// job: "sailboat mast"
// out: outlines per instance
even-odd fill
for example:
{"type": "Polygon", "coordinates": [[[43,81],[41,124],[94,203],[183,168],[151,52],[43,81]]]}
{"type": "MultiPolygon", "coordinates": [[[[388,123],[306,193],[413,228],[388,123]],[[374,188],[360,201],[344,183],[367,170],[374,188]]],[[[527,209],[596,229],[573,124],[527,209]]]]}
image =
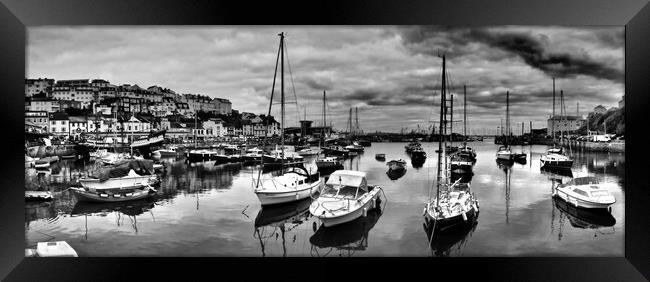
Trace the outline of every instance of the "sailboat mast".
{"type": "MultiPolygon", "coordinates": [[[[271,112],[273,101],[275,85],[276,84],[277,72],[278,64],[280,56],[280,53],[282,49],[282,41],[280,42],[280,46],[278,49],[278,54],[276,58],[276,63],[274,73],[273,81],[271,91],[271,95],[269,104],[268,113],[266,117],[266,120],[265,133],[263,141],[263,151],[265,146],[266,148],[269,128],[269,124],[271,119],[271,112]]],[[[262,157],[261,165],[262,167],[263,168],[258,171],[258,179],[256,187],[258,187],[260,183],[261,178],[261,174],[263,170],[264,164],[264,158],[262,157]]]]}
{"type": "Polygon", "coordinates": [[[453,92],[450,96],[450,106],[451,110],[450,123],[450,141],[452,147],[453,145],[453,122],[454,124],[453,115],[453,103],[454,101],[453,92]]]}
{"type": "Polygon", "coordinates": [[[555,146],[555,129],[554,125],[555,117],[555,78],[553,78],[553,103],[552,110],[551,123],[551,127],[553,142],[555,146]]]}
{"type": "MultiPolygon", "coordinates": [[[[560,117],[563,121],[564,119],[564,90],[560,89],[560,117]]],[[[560,142],[561,144],[564,143],[564,127],[560,126],[560,142]]]]}
{"type": "Polygon", "coordinates": [[[467,121],[466,114],[466,85],[464,85],[464,121],[464,144],[466,147],[467,135],[467,126],[466,119],[467,121]]]}
{"type": "Polygon", "coordinates": [[[355,107],[355,130],[356,132],[360,132],[359,124],[358,119],[358,107],[355,107]]]}
{"type": "Polygon", "coordinates": [[[283,31],[280,35],[281,41],[280,45],[281,51],[281,65],[280,63],[281,69],[281,147],[281,167],[284,167],[284,147],[285,143],[284,136],[285,114],[285,107],[284,103],[285,98],[284,91],[284,35],[283,31]]]}
{"type": "Polygon", "coordinates": [[[510,131],[509,114],[509,91],[507,91],[507,97],[506,102],[507,100],[506,111],[506,135],[505,144],[507,147],[508,143],[508,135],[510,135],[510,131]]]}
{"type": "Polygon", "coordinates": [[[445,74],[446,62],[444,54],[442,57],[443,61],[442,74],[441,95],[440,114],[440,127],[439,132],[438,161],[437,178],[436,189],[437,187],[436,196],[436,206],[439,206],[440,186],[442,178],[442,161],[446,148],[446,146],[443,147],[443,144],[446,131],[446,126],[444,117],[446,114],[446,106],[445,102],[446,90],[445,91],[446,85],[446,76],[445,74]]]}

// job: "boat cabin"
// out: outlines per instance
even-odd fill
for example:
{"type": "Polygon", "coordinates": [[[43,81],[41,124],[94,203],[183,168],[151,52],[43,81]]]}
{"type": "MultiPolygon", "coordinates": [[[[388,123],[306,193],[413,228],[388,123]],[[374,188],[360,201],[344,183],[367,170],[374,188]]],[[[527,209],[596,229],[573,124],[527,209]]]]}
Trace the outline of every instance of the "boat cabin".
{"type": "Polygon", "coordinates": [[[572,179],[569,183],[569,185],[595,185],[599,184],[599,180],[595,177],[590,177],[580,177],[572,179]]]}
{"type": "Polygon", "coordinates": [[[326,183],[322,196],[326,196],[338,198],[349,198],[356,199],[372,190],[372,186],[368,187],[366,179],[366,173],[364,172],[348,170],[338,170],[331,174],[326,183]]]}

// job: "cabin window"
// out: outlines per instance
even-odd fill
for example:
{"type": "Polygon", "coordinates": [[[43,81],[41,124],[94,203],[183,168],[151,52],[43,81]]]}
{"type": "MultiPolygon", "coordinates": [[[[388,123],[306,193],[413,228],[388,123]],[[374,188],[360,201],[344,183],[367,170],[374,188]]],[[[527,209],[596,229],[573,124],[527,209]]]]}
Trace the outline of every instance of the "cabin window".
{"type": "Polygon", "coordinates": [[[588,194],[584,191],[580,189],[574,189],[574,192],[581,195],[589,197],[588,196],[588,194]]]}
{"type": "Polygon", "coordinates": [[[600,191],[592,191],[591,194],[593,197],[608,196],[609,194],[608,192],[603,190],[598,190],[600,191]]]}

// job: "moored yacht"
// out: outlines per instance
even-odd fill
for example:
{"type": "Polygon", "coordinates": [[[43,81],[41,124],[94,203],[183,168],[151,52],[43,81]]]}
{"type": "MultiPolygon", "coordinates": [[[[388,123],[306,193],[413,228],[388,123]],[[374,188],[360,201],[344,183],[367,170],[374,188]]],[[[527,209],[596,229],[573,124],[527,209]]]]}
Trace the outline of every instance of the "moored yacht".
{"type": "Polygon", "coordinates": [[[615,197],[605,188],[600,184],[598,179],[594,177],[578,177],[565,184],[561,184],[556,187],[553,192],[553,196],[557,197],[576,207],[592,209],[606,209],[616,202],[615,197]]]}
{"type": "Polygon", "coordinates": [[[255,193],[263,206],[285,203],[296,201],[310,197],[321,189],[322,183],[321,179],[314,177],[302,166],[288,168],[284,174],[265,181],[262,185],[255,188],[255,193]]]}
{"type": "Polygon", "coordinates": [[[351,221],[362,216],[367,216],[368,210],[375,207],[380,196],[381,187],[374,185],[368,185],[365,172],[346,170],[338,170],[331,174],[318,198],[312,202],[309,209],[311,214],[319,219],[325,227],[337,225],[351,221]]]}
{"type": "Polygon", "coordinates": [[[556,168],[571,168],[573,164],[573,160],[564,154],[562,148],[550,148],[545,155],[541,156],[540,159],[541,167],[556,168]]]}

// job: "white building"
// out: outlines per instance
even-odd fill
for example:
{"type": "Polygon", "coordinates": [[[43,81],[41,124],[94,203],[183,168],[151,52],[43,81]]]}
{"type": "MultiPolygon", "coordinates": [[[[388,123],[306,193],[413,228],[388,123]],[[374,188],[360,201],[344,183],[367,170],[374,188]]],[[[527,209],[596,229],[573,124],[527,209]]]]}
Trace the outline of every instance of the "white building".
{"type": "Polygon", "coordinates": [[[69,119],[67,114],[60,112],[57,112],[48,114],[49,121],[48,132],[57,135],[69,135],[69,119]]]}
{"type": "Polygon", "coordinates": [[[45,78],[43,79],[40,78],[36,79],[25,79],[25,97],[31,97],[42,92],[46,93],[48,97],[52,89],[51,88],[54,84],[54,79],[49,79],[45,78]]]}
{"type": "Polygon", "coordinates": [[[32,98],[30,102],[29,101],[29,106],[26,107],[26,110],[31,111],[42,111],[50,113],[59,111],[60,109],[60,104],[58,100],[50,99],[48,98],[44,99],[36,98],[32,98]]]}
{"type": "Polygon", "coordinates": [[[204,135],[207,137],[223,137],[224,135],[224,130],[223,121],[220,119],[210,119],[206,121],[205,120],[202,124],[202,128],[204,129],[204,135]]]}
{"type": "Polygon", "coordinates": [[[44,129],[48,128],[49,122],[48,112],[44,111],[26,111],[25,114],[25,122],[28,123],[28,122],[37,126],[44,129]]]}
{"type": "Polygon", "coordinates": [[[77,101],[81,103],[82,107],[86,108],[90,106],[92,102],[96,103],[99,102],[99,98],[98,89],[90,86],[54,86],[52,92],[52,98],[59,100],[66,100],[77,101]]]}
{"type": "Polygon", "coordinates": [[[151,129],[151,125],[148,121],[144,121],[139,119],[132,115],[129,119],[123,122],[124,130],[124,132],[130,133],[137,132],[149,132],[151,129]]]}
{"type": "Polygon", "coordinates": [[[552,135],[554,131],[556,135],[562,132],[566,132],[565,133],[574,131],[580,128],[587,121],[583,118],[578,116],[555,116],[547,120],[547,128],[549,128],[548,135],[552,135]]]}

